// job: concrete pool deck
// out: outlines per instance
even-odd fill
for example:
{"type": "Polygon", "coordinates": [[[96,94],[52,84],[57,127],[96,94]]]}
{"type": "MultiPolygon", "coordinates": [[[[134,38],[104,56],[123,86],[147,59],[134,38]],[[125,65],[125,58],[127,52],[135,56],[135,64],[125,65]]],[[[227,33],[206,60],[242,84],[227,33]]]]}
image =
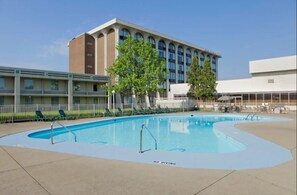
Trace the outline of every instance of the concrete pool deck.
{"type": "MultiPolygon", "coordinates": [[[[292,118],[292,121],[252,123],[236,125],[238,128],[263,138],[280,145],[290,150],[293,156],[293,160],[271,168],[246,170],[235,171],[231,170],[189,169],[172,167],[161,165],[154,165],[120,161],[78,156],[60,153],[13,147],[8,147],[0,146],[0,194],[117,194],[244,194],[296,194],[296,113],[291,114],[273,115],[271,116],[292,118]]],[[[27,123],[3,124],[0,125],[0,136],[2,136],[26,130],[39,129],[51,126],[49,122],[25,122],[27,123]]],[[[70,124],[91,121],[95,119],[84,119],[72,121],[63,121],[63,124],[70,124]]]]}

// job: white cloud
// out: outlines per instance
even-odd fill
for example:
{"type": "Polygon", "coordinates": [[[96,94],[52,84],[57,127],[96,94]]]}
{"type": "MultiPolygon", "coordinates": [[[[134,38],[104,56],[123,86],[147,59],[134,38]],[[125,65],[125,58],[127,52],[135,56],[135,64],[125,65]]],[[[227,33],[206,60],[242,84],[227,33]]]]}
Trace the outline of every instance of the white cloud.
{"type": "Polygon", "coordinates": [[[45,57],[49,57],[58,55],[61,56],[68,57],[68,48],[67,43],[68,45],[68,40],[62,39],[60,39],[55,41],[49,45],[47,45],[42,48],[45,48],[41,51],[40,56],[45,57]]]}

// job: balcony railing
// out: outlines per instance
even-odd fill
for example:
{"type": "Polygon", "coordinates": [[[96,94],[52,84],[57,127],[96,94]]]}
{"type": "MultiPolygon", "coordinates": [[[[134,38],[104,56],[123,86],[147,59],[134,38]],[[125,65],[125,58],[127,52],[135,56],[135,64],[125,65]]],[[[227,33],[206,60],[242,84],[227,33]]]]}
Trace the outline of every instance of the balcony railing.
{"type": "Polygon", "coordinates": [[[0,93],[3,94],[10,93],[14,93],[14,90],[12,89],[0,89],[0,93]]]}
{"type": "Polygon", "coordinates": [[[64,90],[28,90],[24,89],[26,90],[21,90],[21,94],[53,94],[64,95],[62,94],[67,95],[68,93],[68,92],[64,90]]]}
{"type": "Polygon", "coordinates": [[[100,95],[107,95],[106,92],[107,91],[102,91],[104,90],[100,91],[74,91],[73,94],[76,95],[95,95],[93,96],[100,95]]]}

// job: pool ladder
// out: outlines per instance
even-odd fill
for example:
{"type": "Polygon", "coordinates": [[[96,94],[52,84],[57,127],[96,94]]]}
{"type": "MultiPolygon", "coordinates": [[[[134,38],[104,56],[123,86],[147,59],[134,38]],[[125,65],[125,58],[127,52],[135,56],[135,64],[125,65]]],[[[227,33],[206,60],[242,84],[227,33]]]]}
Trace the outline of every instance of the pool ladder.
{"type": "Polygon", "coordinates": [[[141,127],[140,132],[140,148],[139,153],[141,153],[146,152],[142,150],[142,144],[143,140],[142,142],[143,133],[143,129],[146,129],[149,133],[150,135],[153,139],[155,143],[155,150],[157,150],[157,141],[150,131],[145,125],[144,123],[141,127]]]}
{"type": "Polygon", "coordinates": [[[253,117],[257,117],[257,120],[258,120],[258,116],[255,114],[257,113],[250,113],[246,116],[245,120],[248,120],[250,116],[251,121],[252,120],[255,118],[253,117]]]}
{"type": "Polygon", "coordinates": [[[76,141],[77,143],[77,138],[76,134],[69,129],[65,126],[59,122],[55,120],[53,122],[52,120],[51,127],[51,144],[54,144],[53,137],[54,131],[53,133],[54,129],[53,128],[55,123],[59,125],[64,128],[74,136],[75,143],[76,141]]]}

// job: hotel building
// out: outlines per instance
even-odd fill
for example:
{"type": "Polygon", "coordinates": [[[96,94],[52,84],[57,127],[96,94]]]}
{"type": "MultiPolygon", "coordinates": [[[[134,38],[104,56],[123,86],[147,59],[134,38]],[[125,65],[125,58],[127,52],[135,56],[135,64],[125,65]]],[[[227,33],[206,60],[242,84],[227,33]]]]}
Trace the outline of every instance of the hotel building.
{"type": "MultiPolygon", "coordinates": [[[[106,76],[102,76],[86,74],[80,74],[64,72],[49,71],[18,68],[6,67],[0,67],[0,106],[5,105],[15,105],[13,106],[38,104],[43,105],[63,105],[63,108],[72,109],[72,106],[76,104],[99,104],[106,105],[107,99],[107,94],[104,87],[108,82],[109,78],[106,76]]],[[[19,110],[15,108],[15,112],[19,110]]]]}
{"type": "Polygon", "coordinates": [[[129,35],[137,39],[143,39],[151,43],[152,47],[158,50],[159,56],[163,58],[166,62],[166,69],[169,72],[167,80],[163,87],[165,93],[160,95],[167,98],[170,90],[170,84],[183,83],[187,83],[187,71],[189,70],[193,57],[197,57],[199,59],[199,63],[202,65],[205,59],[209,59],[211,63],[212,69],[217,78],[218,75],[218,60],[221,56],[217,53],[193,44],[162,34],[140,26],[117,19],[112,20],[76,37],[69,42],[69,71],[74,73],[87,74],[91,74],[108,76],[107,69],[108,67],[112,66],[113,62],[119,54],[116,48],[117,45],[122,43],[129,35]]]}
{"type": "MultiPolygon", "coordinates": [[[[247,79],[225,80],[217,81],[217,97],[225,95],[232,96],[237,99],[237,103],[249,105],[278,105],[280,104],[285,105],[292,110],[296,110],[296,105],[297,101],[296,90],[297,73],[296,64],[296,55],[294,56],[290,56],[250,61],[249,66],[249,70],[252,77],[247,79]]],[[[171,91],[170,98],[186,96],[186,95],[190,87],[186,84],[176,84],[171,86],[171,91]]]]}

